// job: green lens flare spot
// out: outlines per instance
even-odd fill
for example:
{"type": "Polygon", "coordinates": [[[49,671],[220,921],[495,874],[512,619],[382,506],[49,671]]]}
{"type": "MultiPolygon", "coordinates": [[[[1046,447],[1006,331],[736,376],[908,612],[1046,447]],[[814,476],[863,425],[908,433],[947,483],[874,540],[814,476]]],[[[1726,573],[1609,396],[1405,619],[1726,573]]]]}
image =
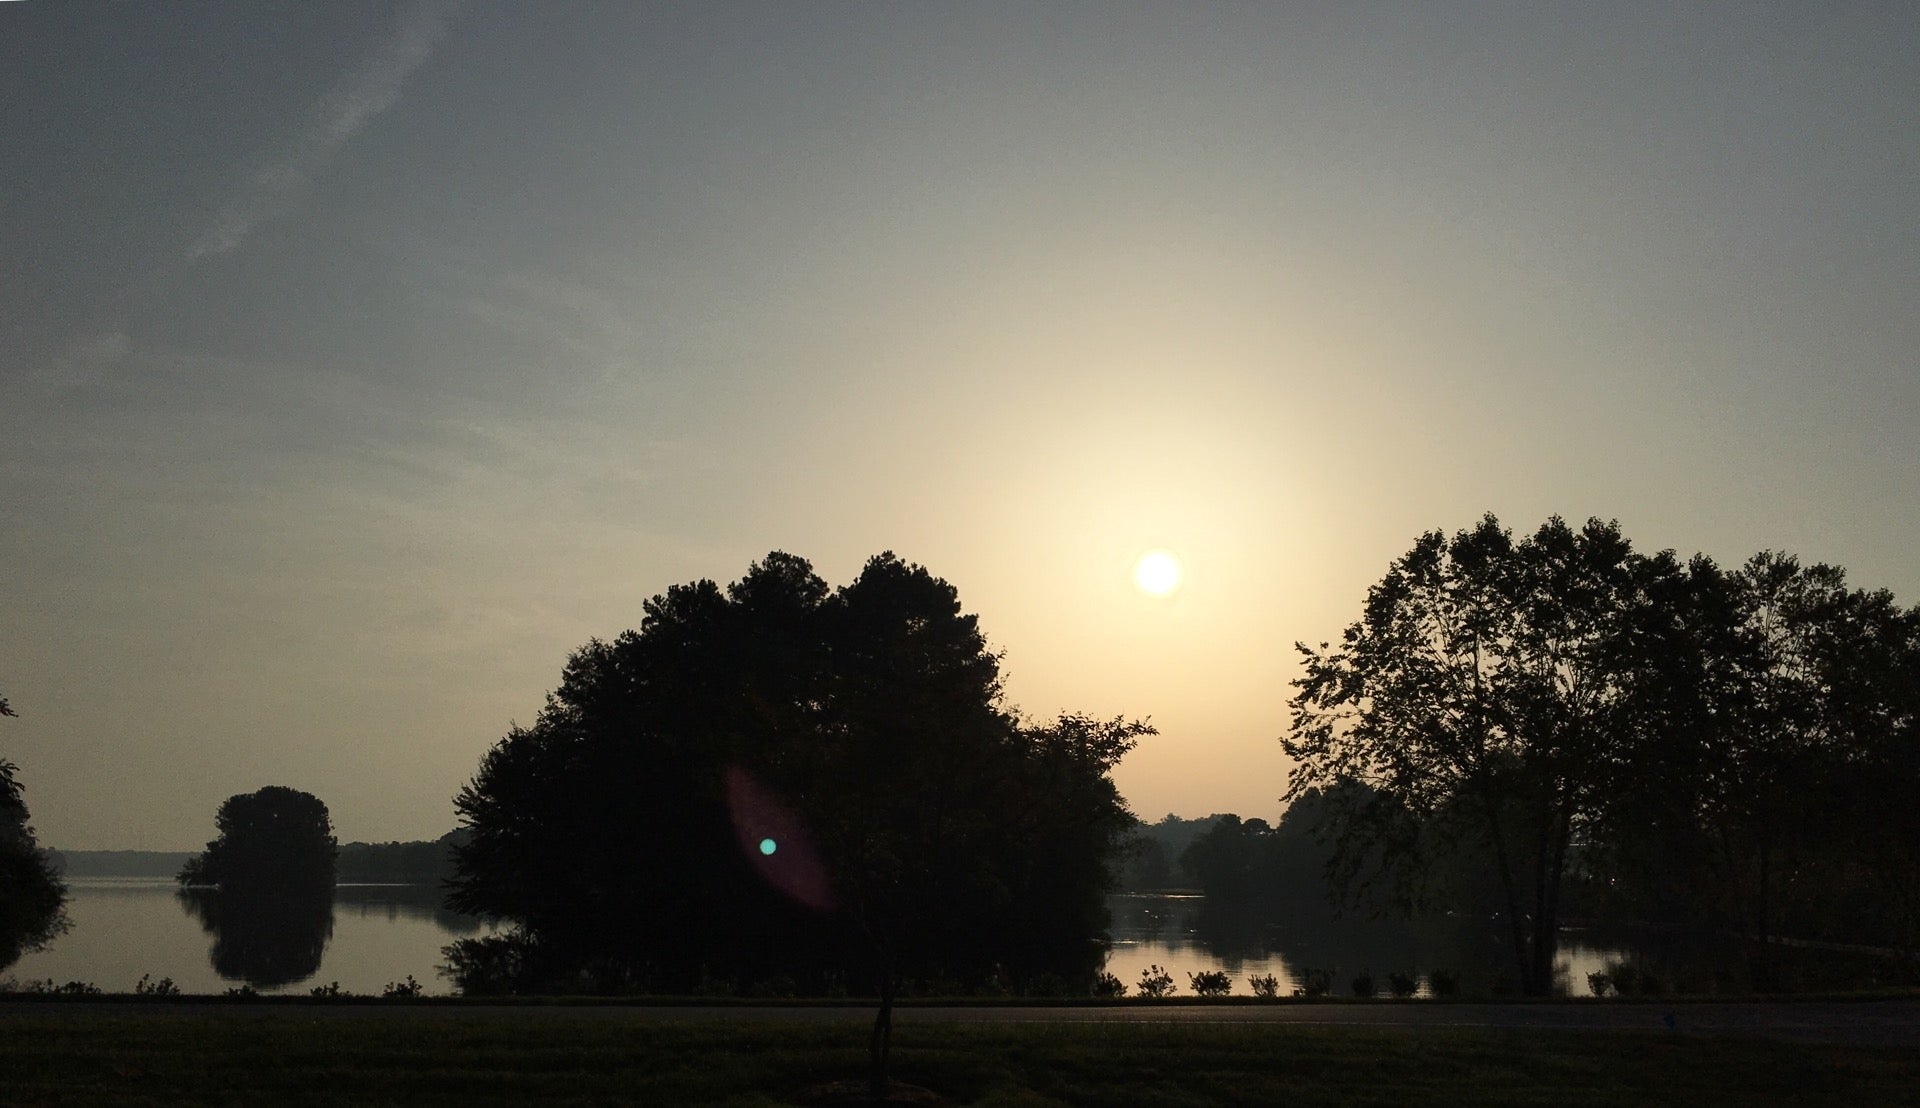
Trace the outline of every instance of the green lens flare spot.
{"type": "Polygon", "coordinates": [[[764,838],[758,843],[760,854],[767,856],[771,856],[776,852],[777,844],[773,838],[764,838]]]}

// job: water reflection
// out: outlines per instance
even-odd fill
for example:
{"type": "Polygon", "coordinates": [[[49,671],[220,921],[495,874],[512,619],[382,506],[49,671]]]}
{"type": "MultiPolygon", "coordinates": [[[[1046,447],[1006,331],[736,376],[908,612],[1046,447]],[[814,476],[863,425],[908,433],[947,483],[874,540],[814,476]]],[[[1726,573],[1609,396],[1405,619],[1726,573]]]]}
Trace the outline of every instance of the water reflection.
{"type": "MultiPolygon", "coordinates": [[[[1420,995],[1431,995],[1433,974],[1443,974],[1464,995],[1494,995],[1513,990],[1511,953],[1489,922],[1443,917],[1415,923],[1305,908],[1278,918],[1193,896],[1123,895],[1109,899],[1115,943],[1106,970],[1131,986],[1147,964],[1160,964],[1171,972],[1181,993],[1187,990],[1186,974],[1221,969],[1233,979],[1236,995],[1251,992],[1246,977],[1272,974],[1284,996],[1305,985],[1309,974],[1321,976],[1335,993],[1346,994],[1356,977],[1370,976],[1384,994],[1390,975],[1403,974],[1418,981],[1420,995]]],[[[1594,947],[1569,934],[1562,945],[1556,983],[1558,992],[1584,996],[1588,991],[1585,973],[1626,956],[1616,949],[1594,947]]]]}
{"type": "Polygon", "coordinates": [[[451,911],[444,907],[445,892],[436,885],[404,884],[342,884],[335,887],[334,898],[335,912],[344,914],[349,913],[363,919],[383,919],[389,922],[418,921],[431,923],[454,936],[467,936],[477,934],[487,928],[482,919],[451,911]]]}
{"type": "MultiPolygon", "coordinates": [[[[1189,973],[1223,969],[1233,978],[1235,994],[1249,994],[1248,975],[1274,975],[1284,996],[1304,985],[1309,974],[1322,975],[1333,994],[1349,994],[1355,978],[1368,976],[1382,992],[1394,973],[1416,979],[1420,995],[1431,995],[1435,975],[1449,981],[1460,996],[1498,996],[1518,992],[1511,937],[1498,919],[1440,915],[1413,922],[1302,908],[1276,916],[1241,910],[1194,896],[1131,894],[1109,898],[1114,944],[1105,969],[1131,988],[1147,965],[1163,965],[1184,994],[1189,973]]],[[[1604,980],[1620,967],[1628,967],[1634,994],[1745,994],[1756,989],[1749,969],[1756,959],[1751,942],[1729,934],[1644,928],[1562,930],[1553,986],[1557,995],[1593,996],[1596,976],[1612,992],[1621,991],[1604,980]]],[[[1902,952],[1806,943],[1779,944],[1770,953],[1777,979],[1790,991],[1844,990],[1885,985],[1906,985],[1920,979],[1920,959],[1902,952]]]]}
{"type": "Polygon", "coordinates": [[[333,889],[327,887],[315,889],[288,889],[268,891],[242,891],[208,888],[186,888],[177,894],[181,903],[215,939],[209,955],[213,968],[223,979],[243,982],[257,989],[270,989],[303,981],[316,975],[334,930],[333,889]]]}

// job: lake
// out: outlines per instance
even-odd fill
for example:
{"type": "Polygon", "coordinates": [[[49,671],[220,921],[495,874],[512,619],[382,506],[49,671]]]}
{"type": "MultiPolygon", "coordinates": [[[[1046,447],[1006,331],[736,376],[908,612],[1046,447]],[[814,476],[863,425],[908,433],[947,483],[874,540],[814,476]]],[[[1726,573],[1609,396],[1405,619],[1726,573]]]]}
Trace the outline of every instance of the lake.
{"type": "MultiPolygon", "coordinates": [[[[444,945],[491,930],[483,921],[441,910],[436,887],[412,885],[340,885],[331,902],[304,914],[277,912],[262,922],[219,915],[182,899],[173,881],[153,878],[71,878],[68,912],[74,928],[45,951],[25,956],[4,974],[19,980],[87,981],[109,991],[130,991],[141,977],[170,978],[185,993],[221,993],[250,977],[262,993],[300,993],[336,981],[345,992],[376,994],[411,975],[430,995],[452,992],[438,972],[444,945]]],[[[1390,972],[1420,976],[1442,969],[1460,979],[1463,991],[1485,993],[1497,987],[1505,952],[1490,938],[1477,943],[1417,934],[1404,927],[1361,920],[1341,921],[1331,927],[1262,928],[1250,935],[1208,917],[1201,897],[1145,894],[1110,897],[1115,941],[1106,968],[1134,991],[1145,968],[1158,964],[1173,977],[1177,995],[1190,995],[1189,973],[1228,972],[1235,995],[1250,995],[1249,976],[1272,975],[1287,996],[1311,969],[1328,973],[1335,993],[1349,993],[1351,978],[1369,971],[1384,996],[1390,972]]],[[[1586,974],[1622,957],[1618,949],[1590,944],[1570,933],[1559,954],[1564,990],[1574,996],[1588,994],[1586,974]]]]}
{"type": "MultiPolygon", "coordinates": [[[[68,878],[71,932],[57,939],[48,950],[26,955],[3,973],[19,980],[88,981],[108,991],[130,991],[143,974],[154,980],[169,978],[185,993],[219,993],[236,986],[244,975],[225,977],[213,965],[217,936],[208,930],[201,913],[179,898],[177,884],[166,878],[68,878]]],[[[336,980],[344,991],[373,995],[411,975],[431,994],[452,991],[436,971],[443,947],[456,939],[486,932],[484,922],[438,909],[438,889],[408,885],[338,885],[330,909],[322,905],[315,919],[298,921],[288,950],[279,950],[270,936],[263,951],[259,935],[244,936],[239,952],[242,965],[290,965],[296,979],[257,991],[299,994],[336,980]],[[318,942],[317,968],[303,948],[318,942]]]]}
{"type": "MultiPolygon", "coordinates": [[[[1177,995],[1191,995],[1190,974],[1224,970],[1232,982],[1231,995],[1253,995],[1249,977],[1272,975],[1282,996],[1290,996],[1312,970],[1325,973],[1334,995],[1351,995],[1353,979],[1364,974],[1373,977],[1379,995],[1389,995],[1388,975],[1399,972],[1417,979],[1421,996],[1431,995],[1429,975],[1438,970],[1455,978],[1463,995],[1488,995],[1509,988],[1511,952],[1495,927],[1414,928],[1398,922],[1351,918],[1311,917],[1288,924],[1211,917],[1205,897],[1156,894],[1123,894],[1109,897],[1114,942],[1105,967],[1135,994],[1144,970],[1157,964],[1173,978],[1177,995]]],[[[1619,946],[1590,942],[1581,932],[1563,932],[1555,970],[1560,993],[1572,996],[1592,996],[1587,975],[1629,958],[1619,946]]]]}

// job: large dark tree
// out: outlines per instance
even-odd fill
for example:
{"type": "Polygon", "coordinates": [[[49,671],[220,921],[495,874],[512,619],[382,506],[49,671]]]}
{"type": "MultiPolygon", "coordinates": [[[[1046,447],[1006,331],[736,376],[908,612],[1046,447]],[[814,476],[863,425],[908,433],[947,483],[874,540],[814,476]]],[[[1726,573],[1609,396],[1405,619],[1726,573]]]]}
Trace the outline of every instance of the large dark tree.
{"type": "Polygon", "coordinates": [[[1850,589],[1841,569],[1768,552],[1725,577],[1712,665],[1704,667],[1702,726],[1694,729],[1698,823],[1714,851],[1720,883],[1736,906],[1739,923],[1758,939],[1757,984],[1774,985],[1769,941],[1785,929],[1806,937],[1826,932],[1888,944],[1913,941],[1915,857],[1911,789],[1920,784],[1915,762],[1916,679],[1920,679],[1920,616],[1898,607],[1888,592],[1850,589]],[[1848,903],[1889,911],[1847,911],[1848,903]]]}
{"type": "Polygon", "coordinates": [[[854,583],[831,591],[803,559],[774,552],[724,591],[709,580],[675,587],[647,602],[640,629],[577,651],[537,720],[497,743],[455,805],[472,838],[459,851],[451,905],[515,923],[511,935],[457,944],[450,956],[464,988],[681,991],[787,980],[802,991],[869,990],[889,996],[903,980],[963,988],[999,979],[1088,978],[1100,964],[1108,854],[1130,821],[1107,772],[1146,727],[1070,716],[1046,726],[1023,723],[1001,705],[998,660],[950,584],[889,554],[872,558],[854,583]]]}
{"type": "Polygon", "coordinates": [[[1670,555],[1636,556],[1616,525],[1593,520],[1577,531],[1555,517],[1519,543],[1492,516],[1453,537],[1429,532],[1370,590],[1362,619],[1348,628],[1339,647],[1301,648],[1307,665],[1292,704],[1290,799],[1321,790],[1336,841],[1335,871],[1351,882],[1376,874],[1404,895],[1429,873],[1435,853],[1484,850],[1498,878],[1521,988],[1532,995],[1550,991],[1563,883],[1573,847],[1588,833],[1622,782],[1637,744],[1667,723],[1654,708],[1656,676],[1677,638],[1662,605],[1686,572],[1670,555]]]}
{"type": "MultiPolygon", "coordinates": [[[[18,766],[0,759],[0,970],[10,965],[22,955],[39,949],[68,928],[65,912],[66,889],[47,853],[39,848],[23,796],[24,788],[15,776],[18,766]]],[[[0,697],[0,716],[15,716],[4,697],[0,697]]]]}
{"type": "Polygon", "coordinates": [[[1492,518],[1451,538],[1431,533],[1392,566],[1339,646],[1308,650],[1286,749],[1297,759],[1290,796],[1328,788],[1333,876],[1348,887],[1378,876],[1410,906],[1464,857],[1497,875],[1524,988],[1548,989],[1564,885],[1573,885],[1587,912],[1620,920],[1694,923],[1753,936],[1755,984],[1773,987],[1773,938],[1781,936],[1909,946],[1920,934],[1920,820],[1910,799],[1920,787],[1920,611],[1900,609],[1889,593],[1848,589],[1841,570],[1768,552],[1729,572],[1706,560],[1634,555],[1614,525],[1591,522],[1577,533],[1556,519],[1517,544],[1492,518]]]}

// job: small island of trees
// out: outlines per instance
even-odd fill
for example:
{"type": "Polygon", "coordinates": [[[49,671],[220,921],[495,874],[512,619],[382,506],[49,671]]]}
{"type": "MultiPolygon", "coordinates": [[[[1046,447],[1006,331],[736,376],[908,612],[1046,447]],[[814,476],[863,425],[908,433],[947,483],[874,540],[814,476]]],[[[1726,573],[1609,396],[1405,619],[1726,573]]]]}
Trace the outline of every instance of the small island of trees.
{"type": "Polygon", "coordinates": [[[180,897],[216,938],[210,957],[221,976],[245,981],[248,986],[270,988],[306,979],[317,971],[333,929],[333,902],[337,846],[326,804],[309,793],[281,786],[269,786],[252,793],[232,796],[220,806],[216,816],[217,837],[179,870],[180,897]]]}

